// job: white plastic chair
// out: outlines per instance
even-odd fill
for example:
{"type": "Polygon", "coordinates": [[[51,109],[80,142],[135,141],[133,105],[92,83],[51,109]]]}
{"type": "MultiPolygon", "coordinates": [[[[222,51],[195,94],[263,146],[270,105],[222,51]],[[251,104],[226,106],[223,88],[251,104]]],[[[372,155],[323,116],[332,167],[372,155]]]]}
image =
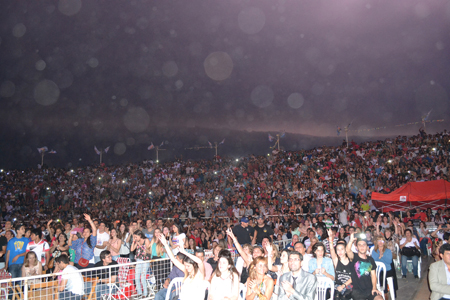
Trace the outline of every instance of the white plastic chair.
{"type": "MultiPolygon", "coordinates": [[[[418,263],[418,276],[420,280],[421,277],[421,266],[422,260],[421,256],[419,256],[418,263]]],[[[408,266],[408,263],[411,263],[411,270],[412,268],[412,260],[409,260],[408,258],[407,263],[408,266]]]]}
{"type": "Polygon", "coordinates": [[[386,265],[382,262],[378,262],[377,260],[376,264],[377,268],[376,269],[377,285],[377,289],[381,292],[383,299],[385,299],[384,290],[385,290],[386,274],[386,265]],[[380,281],[380,275],[379,277],[380,272],[383,272],[383,276],[381,282],[380,281]]]}
{"type": "Polygon", "coordinates": [[[241,300],[245,300],[246,296],[247,287],[246,286],[244,283],[240,283],[239,290],[239,294],[238,299],[241,300]]]}
{"type": "Polygon", "coordinates": [[[401,266],[400,251],[399,246],[396,242],[394,245],[395,246],[395,250],[397,258],[394,261],[393,259],[394,263],[395,268],[400,268],[401,266]]]}
{"type": "Polygon", "coordinates": [[[326,277],[317,277],[318,284],[317,287],[316,291],[315,300],[327,300],[326,295],[327,289],[330,288],[330,298],[327,299],[329,300],[333,300],[334,298],[334,283],[330,278],[326,277]]]}
{"type": "Polygon", "coordinates": [[[127,281],[130,268],[130,265],[123,265],[130,263],[130,258],[125,258],[120,257],[116,260],[119,265],[118,278],[118,282],[108,284],[109,288],[108,294],[103,295],[103,299],[107,300],[116,299],[118,296],[122,299],[129,300],[125,293],[125,289],[132,285],[127,281]],[[112,293],[115,291],[115,294],[112,293]]]}
{"type": "Polygon", "coordinates": [[[181,291],[181,289],[183,282],[184,278],[180,277],[176,278],[174,278],[170,283],[168,287],[166,295],[165,300],[170,300],[172,292],[171,294],[171,292],[174,287],[175,291],[175,295],[179,295],[181,291]]]}

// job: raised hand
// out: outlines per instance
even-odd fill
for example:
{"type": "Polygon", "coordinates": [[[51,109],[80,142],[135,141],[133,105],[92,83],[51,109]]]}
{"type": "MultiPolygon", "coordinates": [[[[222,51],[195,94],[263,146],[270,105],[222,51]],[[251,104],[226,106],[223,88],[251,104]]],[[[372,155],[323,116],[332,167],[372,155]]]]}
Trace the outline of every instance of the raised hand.
{"type": "Polygon", "coordinates": [[[87,214],[85,213],[83,214],[86,221],[91,222],[92,221],[90,216],[87,214]]]}

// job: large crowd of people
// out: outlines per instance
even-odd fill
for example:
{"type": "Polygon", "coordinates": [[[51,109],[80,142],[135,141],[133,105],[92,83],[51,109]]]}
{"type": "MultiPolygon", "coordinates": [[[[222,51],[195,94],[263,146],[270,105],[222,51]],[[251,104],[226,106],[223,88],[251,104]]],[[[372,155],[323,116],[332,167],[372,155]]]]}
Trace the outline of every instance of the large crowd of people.
{"type": "MultiPolygon", "coordinates": [[[[123,166],[90,166],[71,170],[51,168],[20,170],[0,170],[0,189],[3,230],[0,234],[0,266],[14,278],[31,277],[45,273],[61,273],[59,288],[61,299],[79,299],[85,292],[83,278],[66,275],[69,271],[114,265],[121,257],[136,262],[133,299],[150,298],[147,274],[161,261],[169,260],[174,264],[169,274],[156,274],[156,299],[164,299],[170,282],[179,277],[184,278],[179,299],[280,299],[314,299],[319,281],[333,282],[333,294],[340,299],[381,299],[381,294],[389,298],[388,283],[383,291],[378,290],[376,274],[377,262],[385,265],[386,278],[392,280],[392,289],[397,290],[396,261],[404,279],[408,275],[408,261],[412,263],[412,276],[419,278],[418,266],[430,247],[433,260],[446,262],[442,245],[450,241],[450,226],[445,225],[450,214],[447,210],[411,210],[401,215],[397,212],[381,213],[370,200],[372,192],[388,193],[411,181],[448,180],[450,137],[447,132],[426,135],[422,130],[421,135],[347,145],[318,147],[310,150],[292,151],[274,151],[269,155],[194,161],[177,160],[159,165],[151,161],[123,166]]],[[[96,294],[98,299],[110,291],[106,281],[117,280],[117,274],[98,275],[96,294]]],[[[332,292],[329,284],[327,294],[332,292]]]]}

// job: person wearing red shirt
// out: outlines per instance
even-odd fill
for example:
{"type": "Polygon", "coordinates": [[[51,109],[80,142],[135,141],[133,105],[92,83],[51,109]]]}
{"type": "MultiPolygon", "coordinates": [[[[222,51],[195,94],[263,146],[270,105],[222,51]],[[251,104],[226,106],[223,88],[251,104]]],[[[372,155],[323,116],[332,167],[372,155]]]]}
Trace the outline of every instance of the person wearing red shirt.
{"type": "Polygon", "coordinates": [[[189,237],[193,239],[194,239],[195,243],[196,246],[201,247],[202,245],[202,241],[199,235],[199,233],[198,229],[196,229],[192,232],[194,233],[189,237]]]}

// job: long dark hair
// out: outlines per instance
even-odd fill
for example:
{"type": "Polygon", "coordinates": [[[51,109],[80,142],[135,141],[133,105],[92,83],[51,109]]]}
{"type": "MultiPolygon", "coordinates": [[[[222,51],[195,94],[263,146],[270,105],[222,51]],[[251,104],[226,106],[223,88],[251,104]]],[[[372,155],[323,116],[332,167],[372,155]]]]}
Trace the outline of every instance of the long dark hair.
{"type": "Polygon", "coordinates": [[[88,227],[83,228],[86,229],[88,229],[91,234],[90,235],[86,240],[86,242],[89,248],[93,249],[95,247],[93,246],[92,246],[90,238],[92,233],[92,229],[88,227]]]}
{"type": "MultiPolygon", "coordinates": [[[[232,284],[234,279],[234,275],[235,273],[238,277],[239,275],[239,274],[234,264],[230,251],[225,249],[222,249],[219,253],[218,255],[219,259],[224,258],[226,259],[229,265],[229,268],[228,268],[231,274],[232,278],[232,284]]],[[[222,274],[221,273],[218,266],[217,266],[213,274],[211,275],[214,276],[221,277],[222,274]]]]}

